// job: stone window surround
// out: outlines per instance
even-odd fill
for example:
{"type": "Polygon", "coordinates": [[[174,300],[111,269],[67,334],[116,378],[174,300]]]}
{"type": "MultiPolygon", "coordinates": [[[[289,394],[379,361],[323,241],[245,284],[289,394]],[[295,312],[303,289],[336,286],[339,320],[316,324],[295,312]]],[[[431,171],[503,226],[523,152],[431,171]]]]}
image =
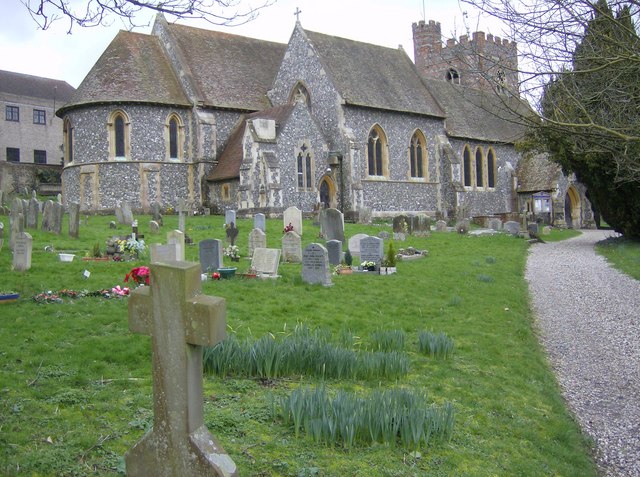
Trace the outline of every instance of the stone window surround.
{"type": "Polygon", "coordinates": [[[471,147],[467,144],[463,147],[462,176],[462,180],[465,190],[470,191],[495,191],[497,182],[496,169],[497,162],[496,158],[496,154],[493,147],[489,146],[485,155],[483,146],[475,146],[474,154],[471,154],[471,147]],[[465,152],[469,153],[468,169],[470,184],[465,183],[465,178],[467,166],[465,163],[465,152]],[[489,188],[489,161],[492,161],[493,181],[493,186],[489,188]],[[481,165],[479,170],[477,166],[478,152],[480,155],[481,165]],[[478,185],[478,169],[481,173],[481,185],[478,185]]]}
{"type": "MultiPolygon", "coordinates": [[[[428,161],[428,155],[426,137],[420,129],[416,129],[411,136],[410,142],[407,153],[408,159],[408,180],[414,182],[429,182],[428,161]],[[412,152],[416,143],[422,146],[422,175],[416,175],[414,177],[411,173],[412,165],[412,152]]],[[[418,169],[416,165],[416,174],[418,169]]]]}
{"type": "Polygon", "coordinates": [[[300,141],[294,152],[294,156],[296,175],[296,189],[299,191],[314,191],[315,189],[314,179],[315,175],[315,157],[313,149],[310,146],[309,142],[306,138],[305,140],[300,141]],[[300,187],[300,175],[302,175],[302,179],[303,185],[300,187]],[[302,162],[300,165],[300,158],[302,162]]]}
{"type": "Polygon", "coordinates": [[[172,112],[167,116],[164,129],[165,135],[165,150],[166,152],[165,157],[166,161],[173,162],[184,162],[184,133],[185,127],[181,117],[178,113],[172,112]],[[170,124],[172,119],[177,122],[177,157],[170,157],[171,148],[170,139],[170,124]]]}
{"type": "MultiPolygon", "coordinates": [[[[389,156],[387,136],[383,128],[377,123],[370,128],[366,143],[367,145],[366,170],[367,174],[366,179],[373,180],[388,180],[389,176],[389,156]],[[381,154],[381,171],[376,170],[373,172],[380,172],[383,174],[371,174],[371,169],[369,159],[371,153],[370,149],[370,142],[373,138],[374,142],[380,141],[381,146],[380,150],[381,154]]],[[[374,168],[377,169],[377,157],[374,157],[374,168]]]]}
{"type": "Polygon", "coordinates": [[[230,188],[231,188],[229,183],[226,183],[222,184],[220,189],[221,191],[221,200],[227,202],[231,200],[230,188]]]}
{"type": "Polygon", "coordinates": [[[75,136],[75,132],[70,119],[65,117],[63,125],[63,133],[64,163],[68,165],[73,162],[73,151],[75,136]]]}
{"type": "Polygon", "coordinates": [[[121,109],[112,110],[107,123],[107,127],[109,136],[109,161],[126,161],[131,160],[130,138],[131,122],[126,112],[121,109]],[[124,156],[116,156],[116,132],[115,123],[118,116],[122,117],[124,124],[124,156]]]}

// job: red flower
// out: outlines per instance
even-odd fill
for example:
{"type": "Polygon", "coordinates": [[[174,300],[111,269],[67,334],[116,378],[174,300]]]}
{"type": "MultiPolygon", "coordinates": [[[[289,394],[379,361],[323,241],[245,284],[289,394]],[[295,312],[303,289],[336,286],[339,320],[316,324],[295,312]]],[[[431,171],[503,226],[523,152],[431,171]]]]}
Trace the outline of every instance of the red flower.
{"type": "Polygon", "coordinates": [[[221,276],[219,272],[215,272],[212,274],[212,278],[215,280],[219,280],[221,277],[221,276]]]}
{"type": "Polygon", "coordinates": [[[145,266],[140,266],[142,267],[137,267],[132,269],[125,277],[125,282],[128,282],[130,278],[138,284],[142,284],[144,282],[145,285],[149,285],[150,281],[150,272],[149,268],[145,266]]]}

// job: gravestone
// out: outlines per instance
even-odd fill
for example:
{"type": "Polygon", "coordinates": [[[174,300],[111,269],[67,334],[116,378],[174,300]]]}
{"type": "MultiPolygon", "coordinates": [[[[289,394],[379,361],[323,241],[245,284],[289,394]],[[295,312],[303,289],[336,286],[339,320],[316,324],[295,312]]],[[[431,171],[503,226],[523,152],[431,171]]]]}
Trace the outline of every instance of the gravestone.
{"type": "Polygon", "coordinates": [[[368,207],[358,207],[358,223],[361,224],[371,224],[372,220],[372,209],[368,207]]]}
{"type": "Polygon", "coordinates": [[[27,228],[27,222],[29,207],[29,203],[30,201],[26,199],[21,199],[22,203],[23,217],[24,223],[24,227],[27,228]]]}
{"type": "Polygon", "coordinates": [[[300,263],[302,259],[302,255],[301,238],[296,232],[290,231],[285,234],[282,238],[281,242],[282,254],[282,261],[290,263],[300,263]]]}
{"type": "Polygon", "coordinates": [[[165,264],[151,264],[151,286],[139,287],[131,292],[129,300],[129,328],[134,333],[150,335],[152,342],[154,420],[152,429],[125,454],[127,477],[147,476],[162,477],[186,476],[195,477],[213,476],[220,477],[237,476],[237,469],[233,461],[206,428],[203,416],[203,347],[215,345],[226,337],[226,304],[224,299],[201,294],[200,266],[196,263],[178,261],[165,264]]]}
{"type": "Polygon", "coordinates": [[[377,236],[383,240],[389,240],[391,237],[389,233],[390,232],[384,231],[380,231],[377,236]]]}
{"type": "Polygon", "coordinates": [[[166,245],[154,243],[149,246],[150,259],[150,263],[156,263],[160,262],[164,263],[176,261],[178,254],[178,246],[176,243],[166,244],[166,245]]]}
{"type": "Polygon", "coordinates": [[[400,215],[393,218],[393,232],[398,233],[406,233],[411,234],[411,222],[409,217],[405,215],[400,215]]]}
{"type": "Polygon", "coordinates": [[[126,225],[131,226],[133,222],[133,215],[130,204],[127,200],[122,203],[122,224],[126,225]]]}
{"type": "Polygon", "coordinates": [[[530,223],[527,225],[527,229],[530,235],[535,236],[537,236],[539,232],[539,228],[538,224],[534,222],[535,223],[530,223]]]}
{"type": "Polygon", "coordinates": [[[186,229],[186,216],[188,209],[187,203],[184,198],[180,198],[178,202],[177,213],[178,211],[178,228],[181,232],[185,233],[186,229]]]}
{"type": "Polygon", "coordinates": [[[312,243],[304,249],[302,257],[302,278],[304,282],[311,284],[321,284],[324,286],[331,286],[332,284],[329,264],[328,253],[326,248],[320,244],[316,243],[312,243]]]}
{"type": "Polygon", "coordinates": [[[251,267],[255,269],[258,274],[277,276],[280,259],[281,249],[257,248],[254,251],[251,264],[251,267]]]}
{"type": "Polygon", "coordinates": [[[223,263],[222,242],[217,239],[206,239],[199,242],[199,257],[201,268],[203,273],[209,273],[214,271],[221,267],[223,263]]]}
{"type": "Polygon", "coordinates": [[[503,227],[502,221],[498,218],[491,218],[488,223],[489,228],[496,231],[501,231],[503,227]]]}
{"type": "Polygon", "coordinates": [[[384,255],[384,243],[381,238],[368,236],[360,240],[360,261],[363,262],[368,261],[375,262],[377,268],[379,268],[382,259],[384,255]]]}
{"type": "Polygon", "coordinates": [[[520,232],[520,224],[517,222],[513,221],[509,221],[505,223],[504,224],[504,230],[508,233],[515,236],[518,236],[520,232]]]}
{"type": "Polygon", "coordinates": [[[4,223],[2,222],[0,222],[0,251],[2,250],[4,242],[4,223]]]}
{"type": "Polygon", "coordinates": [[[22,212],[18,212],[16,216],[10,216],[10,230],[9,247],[11,251],[15,250],[15,242],[18,236],[24,232],[24,224],[22,212]]]}
{"type": "Polygon", "coordinates": [[[225,224],[229,225],[233,223],[235,226],[236,222],[236,211],[234,210],[226,210],[225,213],[225,224]]]}
{"type": "Polygon", "coordinates": [[[267,244],[266,243],[266,235],[263,230],[258,228],[254,228],[249,235],[249,242],[248,249],[249,257],[252,257],[255,249],[260,248],[266,248],[267,244]]]}
{"type": "Polygon", "coordinates": [[[13,271],[25,271],[31,268],[32,247],[33,241],[31,235],[25,232],[19,232],[14,239],[13,252],[13,271]]]}
{"type": "Polygon", "coordinates": [[[235,241],[237,237],[239,232],[236,226],[235,222],[230,222],[226,228],[226,234],[227,240],[231,245],[235,245],[235,241]]]}
{"type": "MultiPolygon", "coordinates": [[[[544,226],[542,229],[542,234],[545,235],[550,235],[551,231],[551,227],[549,226],[544,226]]],[[[1,249],[1,245],[0,247],[1,249]]]]}
{"type": "Polygon", "coordinates": [[[259,229],[263,232],[267,233],[266,232],[266,218],[265,214],[259,213],[258,213],[254,215],[254,228],[259,229]]]}
{"type": "Polygon", "coordinates": [[[80,213],[80,204],[75,202],[69,204],[69,225],[68,223],[69,231],[69,237],[79,238],[80,213]]]}
{"type": "Polygon", "coordinates": [[[430,234],[431,219],[428,215],[424,214],[419,214],[416,216],[411,217],[411,230],[413,235],[421,237],[428,237],[430,234]]]}
{"type": "Polygon", "coordinates": [[[185,253],[185,234],[178,230],[174,230],[167,233],[167,244],[176,244],[177,248],[176,255],[178,261],[184,261],[185,253]]]}
{"type": "Polygon", "coordinates": [[[293,206],[286,209],[283,214],[283,218],[284,228],[290,224],[293,226],[293,231],[302,237],[302,213],[297,207],[293,206]]]}
{"type": "Polygon", "coordinates": [[[124,219],[122,206],[119,202],[115,207],[115,208],[114,212],[116,217],[116,221],[120,224],[124,224],[124,219]]]}
{"type": "Polygon", "coordinates": [[[41,230],[47,231],[51,231],[51,226],[53,211],[53,202],[50,200],[46,200],[43,206],[41,230]]]}
{"type": "Polygon", "coordinates": [[[64,215],[64,206],[58,202],[54,202],[52,208],[51,220],[50,225],[50,230],[54,233],[59,235],[62,230],[62,223],[64,215]]]}
{"type": "Polygon", "coordinates": [[[330,264],[335,266],[340,264],[342,260],[342,242],[338,240],[330,240],[326,242],[326,247],[328,255],[328,259],[330,264]]]}
{"type": "Polygon", "coordinates": [[[353,256],[360,256],[360,243],[363,238],[370,237],[366,234],[360,233],[351,237],[348,242],[348,248],[352,255],[353,256]]]}
{"type": "Polygon", "coordinates": [[[344,216],[339,210],[332,208],[321,210],[320,217],[320,231],[325,240],[338,240],[342,242],[344,241],[344,216]]]}
{"type": "MultiPolygon", "coordinates": [[[[58,193],[56,196],[56,201],[58,204],[62,204],[62,197],[61,193],[58,193]]],[[[29,194],[24,194],[27,195],[29,194]]]]}
{"type": "Polygon", "coordinates": [[[406,234],[403,232],[394,232],[393,235],[394,240],[404,242],[406,239],[406,234]]]}
{"type": "Polygon", "coordinates": [[[26,228],[37,229],[38,227],[38,223],[40,208],[40,202],[35,198],[31,198],[28,204],[27,216],[26,223],[26,228]]]}
{"type": "Polygon", "coordinates": [[[159,223],[155,220],[151,220],[149,223],[149,227],[150,233],[159,233],[160,229],[160,227],[159,223]]]}
{"type": "Polygon", "coordinates": [[[435,227],[436,231],[441,232],[446,232],[447,230],[447,222],[443,220],[438,220],[435,225],[435,227]]]}
{"type": "Polygon", "coordinates": [[[161,210],[161,205],[157,201],[153,201],[150,206],[152,219],[153,220],[159,223],[162,219],[161,210]]]}

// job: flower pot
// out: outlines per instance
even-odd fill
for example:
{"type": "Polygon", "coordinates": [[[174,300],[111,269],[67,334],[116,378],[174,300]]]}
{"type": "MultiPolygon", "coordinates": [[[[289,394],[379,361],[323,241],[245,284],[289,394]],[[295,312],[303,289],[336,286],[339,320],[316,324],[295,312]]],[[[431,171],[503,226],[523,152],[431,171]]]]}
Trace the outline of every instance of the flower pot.
{"type": "Polygon", "coordinates": [[[59,260],[62,262],[72,262],[75,256],[74,254],[63,253],[59,253],[59,260]]]}
{"type": "Polygon", "coordinates": [[[339,270],[338,274],[341,275],[351,275],[353,272],[354,271],[350,268],[343,268],[339,270]]]}
{"type": "Polygon", "coordinates": [[[0,304],[5,304],[12,303],[18,300],[19,296],[20,296],[19,293],[11,293],[13,294],[0,295],[0,304]]]}
{"type": "Polygon", "coordinates": [[[237,269],[236,267],[230,267],[226,268],[219,268],[218,271],[219,272],[222,279],[228,279],[233,277],[234,276],[237,269]]]}

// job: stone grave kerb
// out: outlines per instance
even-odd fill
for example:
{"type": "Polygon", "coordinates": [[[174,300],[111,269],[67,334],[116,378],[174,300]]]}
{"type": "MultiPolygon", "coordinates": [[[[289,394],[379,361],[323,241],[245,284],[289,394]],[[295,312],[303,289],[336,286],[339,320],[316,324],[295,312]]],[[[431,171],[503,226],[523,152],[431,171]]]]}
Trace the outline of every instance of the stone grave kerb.
{"type": "Polygon", "coordinates": [[[152,346],[154,413],[154,426],[125,456],[126,468],[128,477],[143,476],[171,477],[180,475],[197,477],[204,476],[228,477],[237,475],[236,465],[206,428],[203,416],[203,346],[212,346],[226,338],[226,304],[224,299],[201,294],[200,264],[191,262],[176,261],[150,264],[151,285],[133,290],[129,299],[129,327],[132,332],[151,336],[152,346]]]}

